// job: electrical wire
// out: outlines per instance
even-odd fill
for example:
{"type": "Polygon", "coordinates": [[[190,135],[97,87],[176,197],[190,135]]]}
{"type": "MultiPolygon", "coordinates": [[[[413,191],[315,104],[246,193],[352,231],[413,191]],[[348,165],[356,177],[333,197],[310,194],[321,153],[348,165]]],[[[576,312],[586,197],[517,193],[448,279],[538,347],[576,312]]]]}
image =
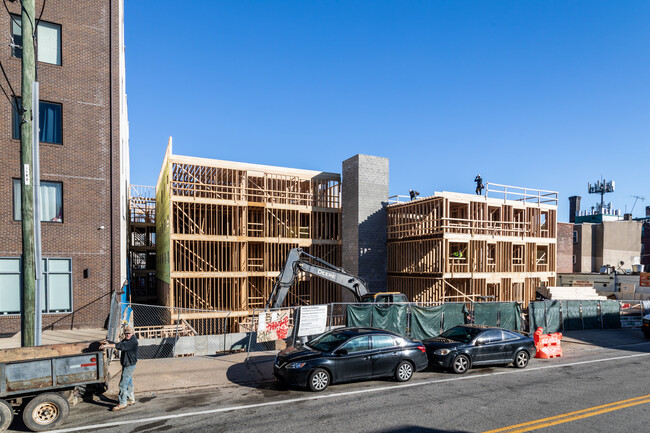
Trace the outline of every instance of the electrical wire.
{"type": "Polygon", "coordinates": [[[6,0],[3,0],[3,2],[4,6],[13,22],[20,28],[22,28],[21,24],[18,23],[11,12],[10,12],[6,3],[6,0]]]}

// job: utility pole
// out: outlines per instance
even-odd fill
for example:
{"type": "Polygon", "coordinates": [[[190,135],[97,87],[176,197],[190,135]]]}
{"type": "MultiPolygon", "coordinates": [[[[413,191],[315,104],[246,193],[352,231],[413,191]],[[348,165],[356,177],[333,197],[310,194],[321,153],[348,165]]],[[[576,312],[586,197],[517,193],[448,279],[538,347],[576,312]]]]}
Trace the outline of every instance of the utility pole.
{"type": "MultiPolygon", "coordinates": [[[[22,237],[22,282],[21,345],[25,347],[34,346],[35,322],[35,290],[36,282],[34,232],[34,183],[32,137],[33,131],[33,113],[32,88],[35,77],[34,22],[35,18],[35,0],[22,0],[21,26],[22,42],[21,113],[21,173],[22,237]]],[[[38,103],[34,109],[38,110],[38,103]]]]}

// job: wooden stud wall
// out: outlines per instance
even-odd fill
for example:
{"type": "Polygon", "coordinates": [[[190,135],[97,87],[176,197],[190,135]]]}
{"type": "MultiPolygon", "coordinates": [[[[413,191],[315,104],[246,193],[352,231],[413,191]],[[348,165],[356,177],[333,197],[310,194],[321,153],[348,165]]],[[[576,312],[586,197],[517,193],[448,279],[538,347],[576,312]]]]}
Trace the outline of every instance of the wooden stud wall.
{"type": "Polygon", "coordinates": [[[555,280],[556,262],[556,207],[509,200],[487,200],[480,195],[444,194],[388,206],[388,285],[390,291],[402,291],[416,302],[434,302],[460,300],[464,297],[502,301],[521,301],[526,305],[535,298],[536,288],[541,284],[553,284],[555,280]]]}
{"type": "MultiPolygon", "coordinates": [[[[165,303],[179,309],[214,310],[214,317],[191,323],[203,328],[227,326],[229,322],[215,318],[218,311],[244,312],[257,308],[264,308],[276,278],[285,261],[291,248],[302,247],[308,252],[337,266],[341,265],[340,175],[269,167],[239,165],[233,169],[233,163],[224,163],[223,167],[216,166],[214,161],[196,159],[195,163],[188,162],[188,158],[170,156],[170,205],[170,261],[171,282],[169,286],[160,285],[169,292],[161,296],[165,303]]],[[[303,276],[288,296],[287,305],[298,305],[339,301],[340,289],[325,280],[303,276]]]]}

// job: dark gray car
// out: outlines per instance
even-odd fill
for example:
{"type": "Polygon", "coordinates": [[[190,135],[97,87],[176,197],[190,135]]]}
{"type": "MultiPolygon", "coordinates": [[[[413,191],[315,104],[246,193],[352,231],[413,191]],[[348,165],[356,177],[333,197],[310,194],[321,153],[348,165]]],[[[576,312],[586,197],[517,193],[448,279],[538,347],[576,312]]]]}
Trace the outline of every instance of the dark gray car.
{"type": "Polygon", "coordinates": [[[450,369],[456,373],[463,374],[473,366],[483,365],[506,364],[512,363],[516,368],[525,368],[530,358],[534,356],[536,352],[533,338],[527,336],[514,331],[504,329],[470,325],[463,325],[452,328],[435,338],[424,340],[430,365],[433,367],[450,369]]]}
{"type": "Polygon", "coordinates": [[[313,391],[322,391],[331,383],[346,382],[374,378],[393,377],[398,381],[408,381],[415,371],[426,369],[428,364],[425,346],[419,341],[414,341],[388,331],[371,328],[340,328],[321,335],[299,348],[290,347],[277,354],[274,366],[274,375],[281,381],[291,385],[307,387],[313,391]]]}

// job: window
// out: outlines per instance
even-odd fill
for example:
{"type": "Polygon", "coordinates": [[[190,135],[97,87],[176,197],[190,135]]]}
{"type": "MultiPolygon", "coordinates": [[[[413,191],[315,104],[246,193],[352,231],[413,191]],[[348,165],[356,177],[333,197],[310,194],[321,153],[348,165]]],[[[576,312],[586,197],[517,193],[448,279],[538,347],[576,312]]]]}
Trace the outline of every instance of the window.
{"type": "MultiPolygon", "coordinates": [[[[40,186],[40,201],[41,221],[46,222],[63,222],[62,203],[62,183],[58,182],[49,182],[41,181],[40,186]]],[[[20,221],[22,208],[21,203],[21,183],[20,179],[13,179],[13,210],[14,220],[20,221]]]]}
{"type": "MultiPolygon", "coordinates": [[[[38,62],[61,65],[61,26],[57,24],[41,21],[37,25],[38,62]]],[[[12,15],[12,36],[13,40],[12,51],[12,57],[22,57],[22,51],[21,16],[12,15]]]]}
{"type": "Polygon", "coordinates": [[[0,258],[0,314],[19,314],[21,309],[21,286],[20,282],[21,268],[21,263],[20,258],[0,258]]]}
{"type": "Polygon", "coordinates": [[[479,339],[483,344],[487,344],[492,343],[501,342],[503,339],[501,330],[487,330],[480,335],[479,339]]]}
{"type": "MultiPolygon", "coordinates": [[[[69,312],[72,310],[72,277],[71,258],[44,258],[42,262],[43,280],[41,295],[42,311],[46,313],[69,312]]],[[[0,258],[0,314],[19,314],[21,310],[21,258],[0,258]]]]}
{"type": "Polygon", "coordinates": [[[345,349],[349,353],[364,351],[369,350],[369,337],[367,336],[355,338],[349,341],[342,346],[341,349],[345,349]]]}
{"type": "Polygon", "coordinates": [[[389,348],[396,346],[395,340],[392,336],[386,335],[372,335],[372,341],[373,349],[389,348]]]}
{"type": "Polygon", "coordinates": [[[578,243],[579,240],[578,233],[577,231],[573,231],[573,243],[578,243]]]}
{"type": "Polygon", "coordinates": [[[575,265],[577,261],[576,256],[577,255],[573,255],[572,258],[573,264],[575,265]]]}
{"type": "Polygon", "coordinates": [[[51,258],[43,258],[43,288],[41,294],[41,300],[43,307],[43,312],[70,312],[72,304],[71,296],[72,292],[72,276],[71,259],[51,258]]]}
{"type": "MultiPolygon", "coordinates": [[[[39,101],[39,138],[40,142],[58,144],[62,144],[62,105],[50,102],[39,101]]],[[[12,110],[12,138],[19,140],[21,136],[20,125],[21,127],[21,116],[14,110],[12,110]]],[[[16,106],[21,107],[21,98],[15,98],[16,106]]]]}

